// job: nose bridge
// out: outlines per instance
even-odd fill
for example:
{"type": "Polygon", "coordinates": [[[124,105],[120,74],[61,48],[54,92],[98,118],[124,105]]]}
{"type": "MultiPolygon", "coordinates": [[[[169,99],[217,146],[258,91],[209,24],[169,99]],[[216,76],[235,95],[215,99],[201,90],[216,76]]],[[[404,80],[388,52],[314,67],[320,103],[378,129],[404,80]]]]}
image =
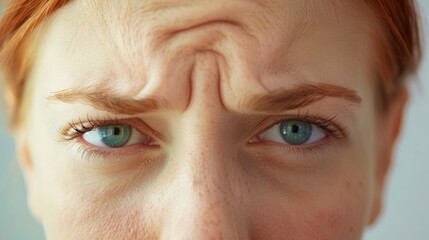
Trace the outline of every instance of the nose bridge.
{"type": "Polygon", "coordinates": [[[236,184],[236,175],[237,169],[234,164],[234,152],[232,148],[228,148],[225,142],[225,129],[222,125],[223,110],[219,108],[220,104],[217,86],[217,79],[214,59],[204,54],[196,64],[192,78],[193,89],[191,102],[178,123],[173,153],[168,162],[171,172],[175,173],[170,177],[172,183],[169,187],[170,198],[166,212],[165,223],[161,230],[161,239],[243,239],[246,234],[245,225],[237,205],[236,184]]]}
{"type": "Polygon", "coordinates": [[[163,227],[162,236],[166,239],[209,239],[213,238],[220,239],[235,239],[239,236],[236,218],[237,214],[233,210],[234,201],[231,199],[231,195],[225,182],[215,171],[206,171],[202,170],[203,164],[197,167],[193,167],[181,170],[180,177],[174,185],[176,189],[174,189],[175,194],[171,201],[166,223],[163,227]]]}
{"type": "Polygon", "coordinates": [[[221,150],[221,144],[215,144],[216,140],[209,140],[204,142],[197,140],[205,138],[205,134],[199,134],[195,136],[193,141],[188,141],[179,145],[182,150],[171,159],[173,172],[172,183],[169,188],[170,199],[164,226],[161,231],[162,239],[243,239],[247,232],[244,220],[237,205],[237,198],[234,185],[235,181],[233,164],[229,164],[230,159],[221,150]]]}
{"type": "Polygon", "coordinates": [[[207,221],[215,216],[218,218],[224,218],[231,214],[229,208],[232,203],[233,205],[230,173],[233,169],[233,165],[231,159],[231,153],[226,147],[224,140],[226,132],[222,121],[222,115],[225,115],[221,105],[221,100],[219,96],[218,71],[216,61],[216,56],[212,53],[201,53],[196,56],[195,63],[191,78],[192,90],[191,98],[187,109],[183,114],[181,125],[180,142],[177,147],[179,154],[176,160],[183,168],[181,173],[183,186],[189,195],[183,196],[187,202],[193,202],[194,212],[193,216],[202,221],[207,221]]]}
{"type": "Polygon", "coordinates": [[[175,171],[173,194],[170,213],[167,219],[168,224],[164,227],[165,239],[238,239],[246,234],[245,226],[237,204],[237,192],[239,188],[236,184],[236,178],[234,174],[238,172],[234,162],[233,151],[227,149],[222,136],[222,130],[217,129],[218,121],[208,121],[208,118],[189,117],[189,124],[183,128],[182,140],[176,147],[175,156],[171,156],[172,167],[175,171]]]}

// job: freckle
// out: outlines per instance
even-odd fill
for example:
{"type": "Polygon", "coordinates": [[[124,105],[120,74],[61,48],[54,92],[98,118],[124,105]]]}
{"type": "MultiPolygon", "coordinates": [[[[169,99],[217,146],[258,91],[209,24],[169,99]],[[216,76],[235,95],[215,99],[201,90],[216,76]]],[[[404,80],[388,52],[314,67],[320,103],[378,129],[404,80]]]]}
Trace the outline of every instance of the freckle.
{"type": "Polygon", "coordinates": [[[362,190],[363,187],[363,182],[361,181],[359,181],[359,185],[362,190]]]}
{"type": "Polygon", "coordinates": [[[352,234],[354,231],[354,226],[350,226],[349,230],[352,234]]]}

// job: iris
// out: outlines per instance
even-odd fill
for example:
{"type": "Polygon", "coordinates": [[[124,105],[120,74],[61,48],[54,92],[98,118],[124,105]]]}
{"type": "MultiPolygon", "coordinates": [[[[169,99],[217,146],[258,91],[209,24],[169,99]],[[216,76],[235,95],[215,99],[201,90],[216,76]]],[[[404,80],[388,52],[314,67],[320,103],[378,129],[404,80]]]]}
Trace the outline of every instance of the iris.
{"type": "Polygon", "coordinates": [[[131,133],[131,127],[130,127],[126,125],[107,125],[98,128],[98,132],[100,137],[101,137],[102,142],[109,147],[115,148],[124,146],[128,141],[130,139],[131,133]]]}
{"type": "Polygon", "coordinates": [[[295,145],[299,145],[304,143],[310,138],[312,131],[312,127],[310,123],[299,121],[285,121],[281,123],[280,128],[280,132],[282,137],[288,144],[295,145]]]}

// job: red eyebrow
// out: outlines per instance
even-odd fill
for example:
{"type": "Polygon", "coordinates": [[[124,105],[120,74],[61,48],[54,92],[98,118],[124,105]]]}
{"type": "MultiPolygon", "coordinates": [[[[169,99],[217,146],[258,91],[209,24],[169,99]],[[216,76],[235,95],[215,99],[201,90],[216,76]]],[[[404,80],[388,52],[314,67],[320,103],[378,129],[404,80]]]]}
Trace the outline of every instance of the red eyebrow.
{"type": "MultiPolygon", "coordinates": [[[[340,98],[355,103],[361,103],[361,98],[354,90],[332,84],[322,83],[317,84],[303,83],[289,89],[282,89],[274,92],[254,96],[244,104],[246,109],[259,112],[278,112],[296,109],[303,107],[327,97],[340,98]]],[[[60,101],[66,103],[81,103],[90,105],[99,110],[120,114],[133,114],[147,112],[152,112],[168,108],[166,101],[158,97],[147,97],[143,99],[134,99],[120,95],[112,89],[96,87],[91,87],[84,89],[72,89],[56,92],[47,99],[51,101],[60,101]]]]}
{"type": "Polygon", "coordinates": [[[362,100],[360,96],[356,94],[355,90],[350,89],[340,86],[324,83],[315,84],[303,83],[289,89],[283,89],[264,95],[255,96],[245,104],[246,108],[260,112],[277,112],[296,109],[303,107],[327,97],[330,97],[344,99],[353,103],[360,103],[362,100]]]}
{"type": "Polygon", "coordinates": [[[72,89],[56,92],[47,99],[50,101],[58,101],[66,103],[80,103],[89,105],[99,110],[106,111],[118,114],[125,114],[129,115],[139,113],[148,112],[152,112],[168,108],[166,101],[160,98],[150,97],[146,97],[142,99],[134,99],[122,96],[112,89],[93,86],[85,89],[72,89]]]}

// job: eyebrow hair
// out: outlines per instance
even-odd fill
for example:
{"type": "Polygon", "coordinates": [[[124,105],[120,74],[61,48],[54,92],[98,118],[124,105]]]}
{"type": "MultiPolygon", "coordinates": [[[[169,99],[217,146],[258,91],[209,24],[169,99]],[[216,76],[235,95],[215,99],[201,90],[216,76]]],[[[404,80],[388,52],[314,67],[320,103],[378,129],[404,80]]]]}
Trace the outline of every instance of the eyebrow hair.
{"type": "MultiPolygon", "coordinates": [[[[314,102],[321,100],[324,98],[329,97],[344,99],[353,103],[361,103],[361,97],[357,95],[355,90],[350,89],[340,86],[324,83],[313,84],[309,83],[303,83],[289,89],[281,89],[270,93],[253,96],[250,101],[245,103],[245,108],[259,112],[278,112],[297,109],[307,106],[314,102]]],[[[53,93],[53,95],[46,98],[50,101],[58,101],[66,103],[80,103],[90,105],[97,109],[114,113],[128,115],[145,112],[153,112],[161,109],[165,109],[169,107],[165,100],[157,98],[149,97],[142,99],[134,99],[122,96],[117,93],[112,89],[94,86],[83,89],[70,89],[53,93]]]]}
{"type": "Polygon", "coordinates": [[[362,101],[361,97],[357,95],[356,91],[348,88],[336,85],[325,83],[311,84],[313,83],[303,83],[295,86],[295,87],[287,89],[281,89],[266,95],[263,94],[255,96],[248,102],[245,105],[246,108],[259,112],[278,112],[297,109],[307,106],[314,102],[319,101],[327,97],[340,98],[348,101],[352,103],[358,104],[362,101]]]}
{"type": "Polygon", "coordinates": [[[122,96],[110,88],[96,86],[92,86],[84,89],[71,89],[55,92],[54,91],[53,95],[48,97],[48,101],[59,101],[65,103],[80,103],[90,105],[99,110],[106,111],[118,114],[124,114],[129,115],[138,113],[159,111],[157,110],[164,109],[169,107],[166,103],[166,101],[160,98],[148,97],[140,99],[133,99],[126,96],[122,96]]]}

